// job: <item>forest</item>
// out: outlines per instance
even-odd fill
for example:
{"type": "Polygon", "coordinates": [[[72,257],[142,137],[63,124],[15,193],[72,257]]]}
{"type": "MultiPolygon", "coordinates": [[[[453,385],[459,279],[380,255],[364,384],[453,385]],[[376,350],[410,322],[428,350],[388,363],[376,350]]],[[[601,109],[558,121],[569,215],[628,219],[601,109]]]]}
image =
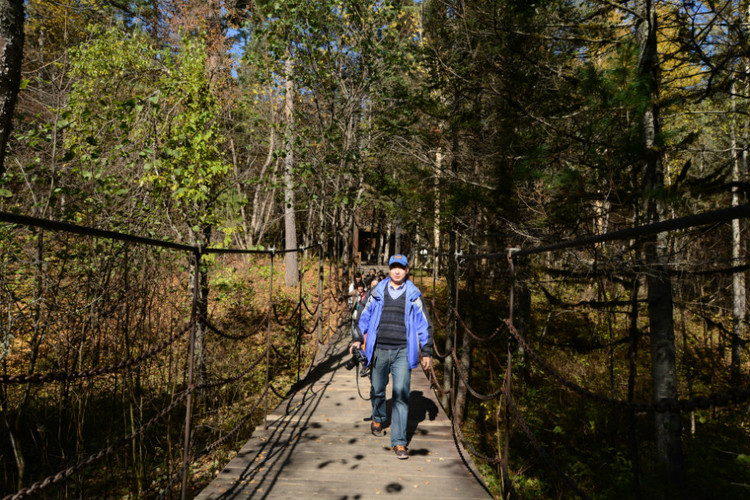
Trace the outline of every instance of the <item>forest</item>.
{"type": "Polygon", "coordinates": [[[175,498],[206,483],[263,419],[245,410],[280,401],[268,377],[288,389],[345,312],[345,292],[355,272],[384,267],[390,253],[406,253],[430,306],[436,341],[435,388],[495,498],[748,498],[750,494],[750,376],[747,279],[748,156],[750,152],[750,0],[0,0],[0,413],[0,497],[25,491],[46,498],[175,498]],[[106,467],[83,465],[42,488],[38,482],[106,447],[106,467]],[[219,383],[247,362],[249,376],[216,394],[195,391],[219,383]],[[183,436],[181,416],[159,418],[183,403],[193,408],[196,430],[183,436]],[[72,226],[139,237],[128,241],[59,231],[72,226]],[[118,452],[107,449],[128,432],[133,438],[118,452]],[[137,359],[100,377],[97,368],[137,359]],[[48,222],[24,225],[15,215],[48,222]],[[183,343],[188,330],[196,345],[183,343]]]}

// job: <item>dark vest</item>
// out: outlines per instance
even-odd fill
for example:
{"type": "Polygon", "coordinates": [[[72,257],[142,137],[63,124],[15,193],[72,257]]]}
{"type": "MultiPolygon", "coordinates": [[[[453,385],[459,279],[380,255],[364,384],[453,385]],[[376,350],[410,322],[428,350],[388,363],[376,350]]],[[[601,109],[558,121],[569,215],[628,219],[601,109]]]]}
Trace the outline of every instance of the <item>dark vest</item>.
{"type": "Polygon", "coordinates": [[[376,346],[385,349],[398,349],[407,345],[405,320],[406,300],[406,291],[400,297],[395,300],[391,298],[389,291],[385,288],[384,293],[384,302],[377,333],[377,339],[376,346]]]}

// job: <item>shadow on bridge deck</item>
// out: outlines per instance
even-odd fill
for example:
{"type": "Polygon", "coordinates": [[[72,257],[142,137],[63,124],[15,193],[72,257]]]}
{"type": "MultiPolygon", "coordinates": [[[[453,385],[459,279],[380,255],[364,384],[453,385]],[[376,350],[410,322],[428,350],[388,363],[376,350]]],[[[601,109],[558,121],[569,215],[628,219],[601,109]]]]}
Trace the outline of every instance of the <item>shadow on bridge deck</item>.
{"type": "MultiPolygon", "coordinates": [[[[358,395],[354,371],[345,370],[344,365],[348,357],[346,335],[340,334],[323,348],[314,367],[293,389],[285,401],[269,416],[267,429],[258,428],[236,456],[196,498],[202,500],[255,498],[259,499],[292,498],[367,499],[393,495],[411,499],[487,499],[491,497],[467,466],[455,446],[448,418],[437,403],[427,378],[420,369],[413,370],[408,431],[410,459],[398,460],[390,449],[390,435],[375,437],[369,432],[371,405],[358,395]]],[[[362,395],[369,398],[369,380],[361,377],[359,383],[362,395]]]]}

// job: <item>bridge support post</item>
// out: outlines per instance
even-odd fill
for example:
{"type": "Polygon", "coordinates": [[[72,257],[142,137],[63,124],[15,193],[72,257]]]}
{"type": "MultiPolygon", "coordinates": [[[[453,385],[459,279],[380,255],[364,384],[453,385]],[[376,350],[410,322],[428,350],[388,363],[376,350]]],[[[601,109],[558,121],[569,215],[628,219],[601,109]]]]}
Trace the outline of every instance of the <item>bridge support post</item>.
{"type": "Polygon", "coordinates": [[[318,307],[317,316],[318,314],[317,322],[318,326],[317,330],[318,344],[323,344],[323,291],[324,273],[323,250],[323,246],[322,242],[319,242],[319,246],[318,287],[318,307]]]}
{"type": "MultiPolygon", "coordinates": [[[[270,273],[269,296],[269,308],[267,328],[266,362],[265,387],[267,390],[270,385],[270,361],[271,339],[271,324],[273,313],[273,285],[275,249],[272,248],[270,256],[270,273]]],[[[268,397],[265,397],[264,408],[264,429],[268,428],[268,420],[269,406],[268,397]]]]}
{"type": "Polygon", "coordinates": [[[202,321],[198,314],[198,307],[200,284],[200,265],[202,253],[201,246],[195,248],[193,255],[194,263],[192,305],[192,310],[191,314],[192,322],[189,338],[188,361],[188,393],[186,403],[186,409],[184,439],[183,456],[183,469],[181,495],[181,500],[186,500],[187,496],[189,471],[191,458],[190,455],[190,449],[192,418],[193,393],[195,388],[194,379],[194,370],[195,340],[198,321],[202,321]]]}
{"type": "Polygon", "coordinates": [[[303,286],[304,264],[304,258],[305,252],[301,252],[299,258],[298,280],[299,284],[298,313],[297,340],[296,338],[297,350],[297,382],[300,382],[301,358],[301,349],[303,333],[302,325],[303,305],[303,286]]]}
{"type": "Polygon", "coordinates": [[[503,383],[506,395],[505,414],[505,431],[503,447],[503,455],[501,461],[504,494],[504,498],[509,498],[513,492],[512,483],[509,472],[509,444],[511,420],[510,415],[510,399],[512,395],[511,389],[512,375],[512,337],[511,332],[513,328],[514,307],[515,295],[515,264],[513,253],[520,249],[514,248],[508,249],[508,255],[507,259],[509,264],[510,278],[509,308],[508,325],[508,337],[505,379],[503,383]]]}

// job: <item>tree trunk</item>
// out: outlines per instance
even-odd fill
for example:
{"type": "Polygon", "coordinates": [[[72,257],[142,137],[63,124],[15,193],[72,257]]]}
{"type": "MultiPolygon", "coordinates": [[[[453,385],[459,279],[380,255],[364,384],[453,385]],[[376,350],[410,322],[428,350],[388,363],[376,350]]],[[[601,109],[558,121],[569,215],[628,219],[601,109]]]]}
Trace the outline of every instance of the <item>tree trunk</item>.
{"type": "MultiPolygon", "coordinates": [[[[641,337],[641,331],[638,326],[639,314],[639,304],[638,306],[640,284],[641,278],[637,275],[632,282],[630,298],[631,302],[629,320],[629,338],[630,342],[628,352],[628,357],[629,365],[627,401],[632,402],[634,398],[638,364],[637,360],[638,354],[638,347],[641,337]]],[[[635,411],[631,408],[629,411],[629,420],[628,433],[630,449],[630,459],[632,468],[635,498],[642,499],[640,481],[640,457],[638,449],[637,428],[637,419],[635,411]]]]}
{"type": "MultiPolygon", "coordinates": [[[[318,238],[321,244],[327,244],[329,239],[327,236],[325,214],[325,204],[321,199],[319,205],[319,210],[318,214],[319,220],[318,225],[319,223],[319,234],[318,238]]],[[[329,258],[332,254],[331,251],[329,246],[328,253],[329,258]]]]}
{"type": "Polygon", "coordinates": [[[352,257],[352,264],[356,273],[356,269],[360,262],[359,245],[360,245],[359,238],[359,223],[356,209],[353,209],[353,214],[351,218],[352,222],[352,249],[351,253],[352,257]]]}
{"type": "MultiPolygon", "coordinates": [[[[333,250],[332,248],[331,256],[336,263],[336,277],[338,280],[339,276],[340,252],[339,254],[341,232],[338,225],[340,206],[338,203],[333,203],[333,211],[331,217],[331,228],[333,239],[333,250]]],[[[341,185],[341,175],[337,175],[333,191],[334,193],[338,193],[341,185]]]]}
{"type": "Polygon", "coordinates": [[[221,14],[222,8],[222,2],[219,0],[206,0],[205,20],[206,40],[206,52],[207,57],[206,62],[207,74],[211,88],[216,89],[220,81],[222,72],[222,61],[225,56],[226,33],[222,26],[221,14]]]}
{"type": "Polygon", "coordinates": [[[382,259],[384,244],[384,238],[383,217],[379,215],[383,212],[378,210],[377,225],[377,241],[375,255],[375,264],[383,264],[382,259]]]}
{"type": "MultiPolygon", "coordinates": [[[[648,101],[641,119],[644,168],[645,215],[647,224],[663,220],[666,208],[664,200],[664,179],[660,123],[659,118],[659,70],[657,36],[657,15],[653,0],[638,0],[637,7],[636,35],[640,51],[638,71],[648,101]]],[[[669,247],[667,233],[660,233],[645,242],[645,260],[649,269],[647,282],[648,288],[648,309],[651,344],[651,357],[654,401],[678,398],[673,315],[672,285],[668,271],[669,247]]],[[[657,460],[665,469],[672,484],[680,485],[684,484],[680,413],[676,412],[655,412],[655,421],[657,460]]]]}
{"type": "Polygon", "coordinates": [[[0,56],[2,60],[0,64],[0,177],[4,176],[6,147],[12,128],[13,116],[21,81],[21,70],[23,55],[24,33],[24,0],[7,0],[0,3],[0,56]]]}
{"type": "MultiPolygon", "coordinates": [[[[464,423],[467,402],[468,386],[458,377],[457,384],[455,411],[454,420],[460,425],[464,423]]],[[[461,370],[465,373],[470,383],[471,379],[471,372],[473,348],[473,343],[472,339],[468,334],[464,333],[462,339],[460,360],[461,370]]],[[[472,316],[467,316],[467,325],[470,329],[473,325],[472,316]]]]}
{"type": "Polygon", "coordinates": [[[381,263],[384,265],[388,263],[388,260],[390,256],[390,243],[392,226],[392,222],[390,220],[387,224],[386,233],[383,246],[383,250],[382,259],[381,263]]]}
{"type": "MultiPolygon", "coordinates": [[[[469,266],[467,277],[468,290],[468,295],[465,299],[465,304],[470,306],[463,309],[463,314],[466,326],[469,330],[473,329],[473,316],[471,308],[471,304],[475,304],[476,291],[475,287],[476,277],[476,267],[472,261],[469,266]]],[[[461,370],[465,373],[470,384],[473,353],[473,339],[465,330],[462,335],[461,354],[459,361],[461,370]]],[[[459,376],[457,379],[456,401],[454,407],[455,412],[453,416],[454,420],[460,425],[464,423],[467,401],[468,387],[459,376]]]]}
{"type": "MultiPolygon", "coordinates": [[[[435,156],[435,166],[434,189],[434,210],[433,233],[433,247],[435,253],[439,252],[441,235],[440,224],[440,212],[441,208],[440,201],[440,182],[443,157],[442,150],[438,149],[435,156]]],[[[437,267],[437,259],[435,259],[435,264],[437,267]]]]}
{"type": "Polygon", "coordinates": [[[273,198],[262,197],[263,189],[261,185],[266,177],[266,173],[269,167],[273,164],[276,145],[276,108],[273,103],[274,98],[273,93],[270,98],[271,114],[271,119],[268,151],[266,159],[262,166],[258,177],[260,182],[255,186],[255,190],[253,196],[252,211],[250,225],[250,234],[248,237],[249,246],[259,242],[265,230],[263,229],[267,221],[263,220],[265,208],[267,202],[273,203],[273,198]]]}
{"type": "MultiPolygon", "coordinates": [[[[351,257],[352,253],[351,246],[351,239],[352,231],[345,229],[340,231],[342,248],[341,252],[342,262],[342,277],[345,283],[346,282],[353,279],[353,272],[350,274],[351,257]]],[[[347,228],[351,229],[352,225],[350,212],[344,207],[342,207],[339,212],[340,216],[338,223],[338,228],[347,228]]]]}
{"type": "Polygon", "coordinates": [[[273,186],[270,193],[264,194],[264,199],[261,205],[261,215],[258,221],[258,228],[257,233],[255,233],[256,240],[258,243],[262,241],[268,228],[272,225],[272,220],[271,215],[275,213],[277,182],[277,176],[279,164],[277,160],[274,165],[270,178],[273,186]]]}
{"type": "Polygon", "coordinates": [[[401,242],[402,224],[402,220],[401,215],[398,215],[396,221],[394,240],[394,254],[398,254],[402,253],[401,250],[401,242]]]}
{"type": "Polygon", "coordinates": [[[375,264],[379,264],[381,251],[380,250],[382,239],[382,222],[378,216],[378,211],[377,206],[373,203],[372,220],[372,229],[374,236],[374,246],[373,255],[371,258],[371,262],[375,264]]]}
{"type": "Polygon", "coordinates": [[[447,354],[443,366],[443,394],[441,402],[445,408],[449,408],[451,403],[449,397],[453,380],[453,360],[450,353],[454,346],[455,324],[455,313],[452,311],[455,306],[455,296],[456,284],[458,277],[456,271],[455,259],[456,247],[456,235],[455,231],[449,231],[449,260],[447,266],[447,309],[449,313],[447,316],[447,324],[445,330],[444,352],[447,354]]]}
{"type": "MultiPolygon", "coordinates": [[[[285,205],[284,209],[285,233],[285,250],[297,248],[294,190],[293,180],[294,144],[294,130],[293,101],[294,97],[293,70],[293,60],[288,53],[285,65],[285,98],[284,111],[286,122],[286,155],[284,161],[284,195],[285,205]]],[[[285,257],[285,285],[290,286],[298,286],[297,256],[296,252],[286,252],[285,257]]]]}
{"type": "MultiPolygon", "coordinates": [[[[744,335],[746,300],[745,273],[737,272],[732,277],[733,314],[732,319],[731,364],[731,380],[733,385],[738,385],[740,381],[741,369],[741,342],[744,335]]],[[[741,194],[739,190],[739,182],[743,180],[740,156],[737,143],[737,116],[736,96],[734,90],[735,85],[733,80],[731,95],[733,112],[732,117],[731,137],[733,160],[733,167],[732,178],[733,182],[731,203],[734,208],[741,203],[741,194]]],[[[731,224],[732,230],[732,266],[738,266],[742,255],[741,232],[741,219],[734,219],[731,224]]]]}

